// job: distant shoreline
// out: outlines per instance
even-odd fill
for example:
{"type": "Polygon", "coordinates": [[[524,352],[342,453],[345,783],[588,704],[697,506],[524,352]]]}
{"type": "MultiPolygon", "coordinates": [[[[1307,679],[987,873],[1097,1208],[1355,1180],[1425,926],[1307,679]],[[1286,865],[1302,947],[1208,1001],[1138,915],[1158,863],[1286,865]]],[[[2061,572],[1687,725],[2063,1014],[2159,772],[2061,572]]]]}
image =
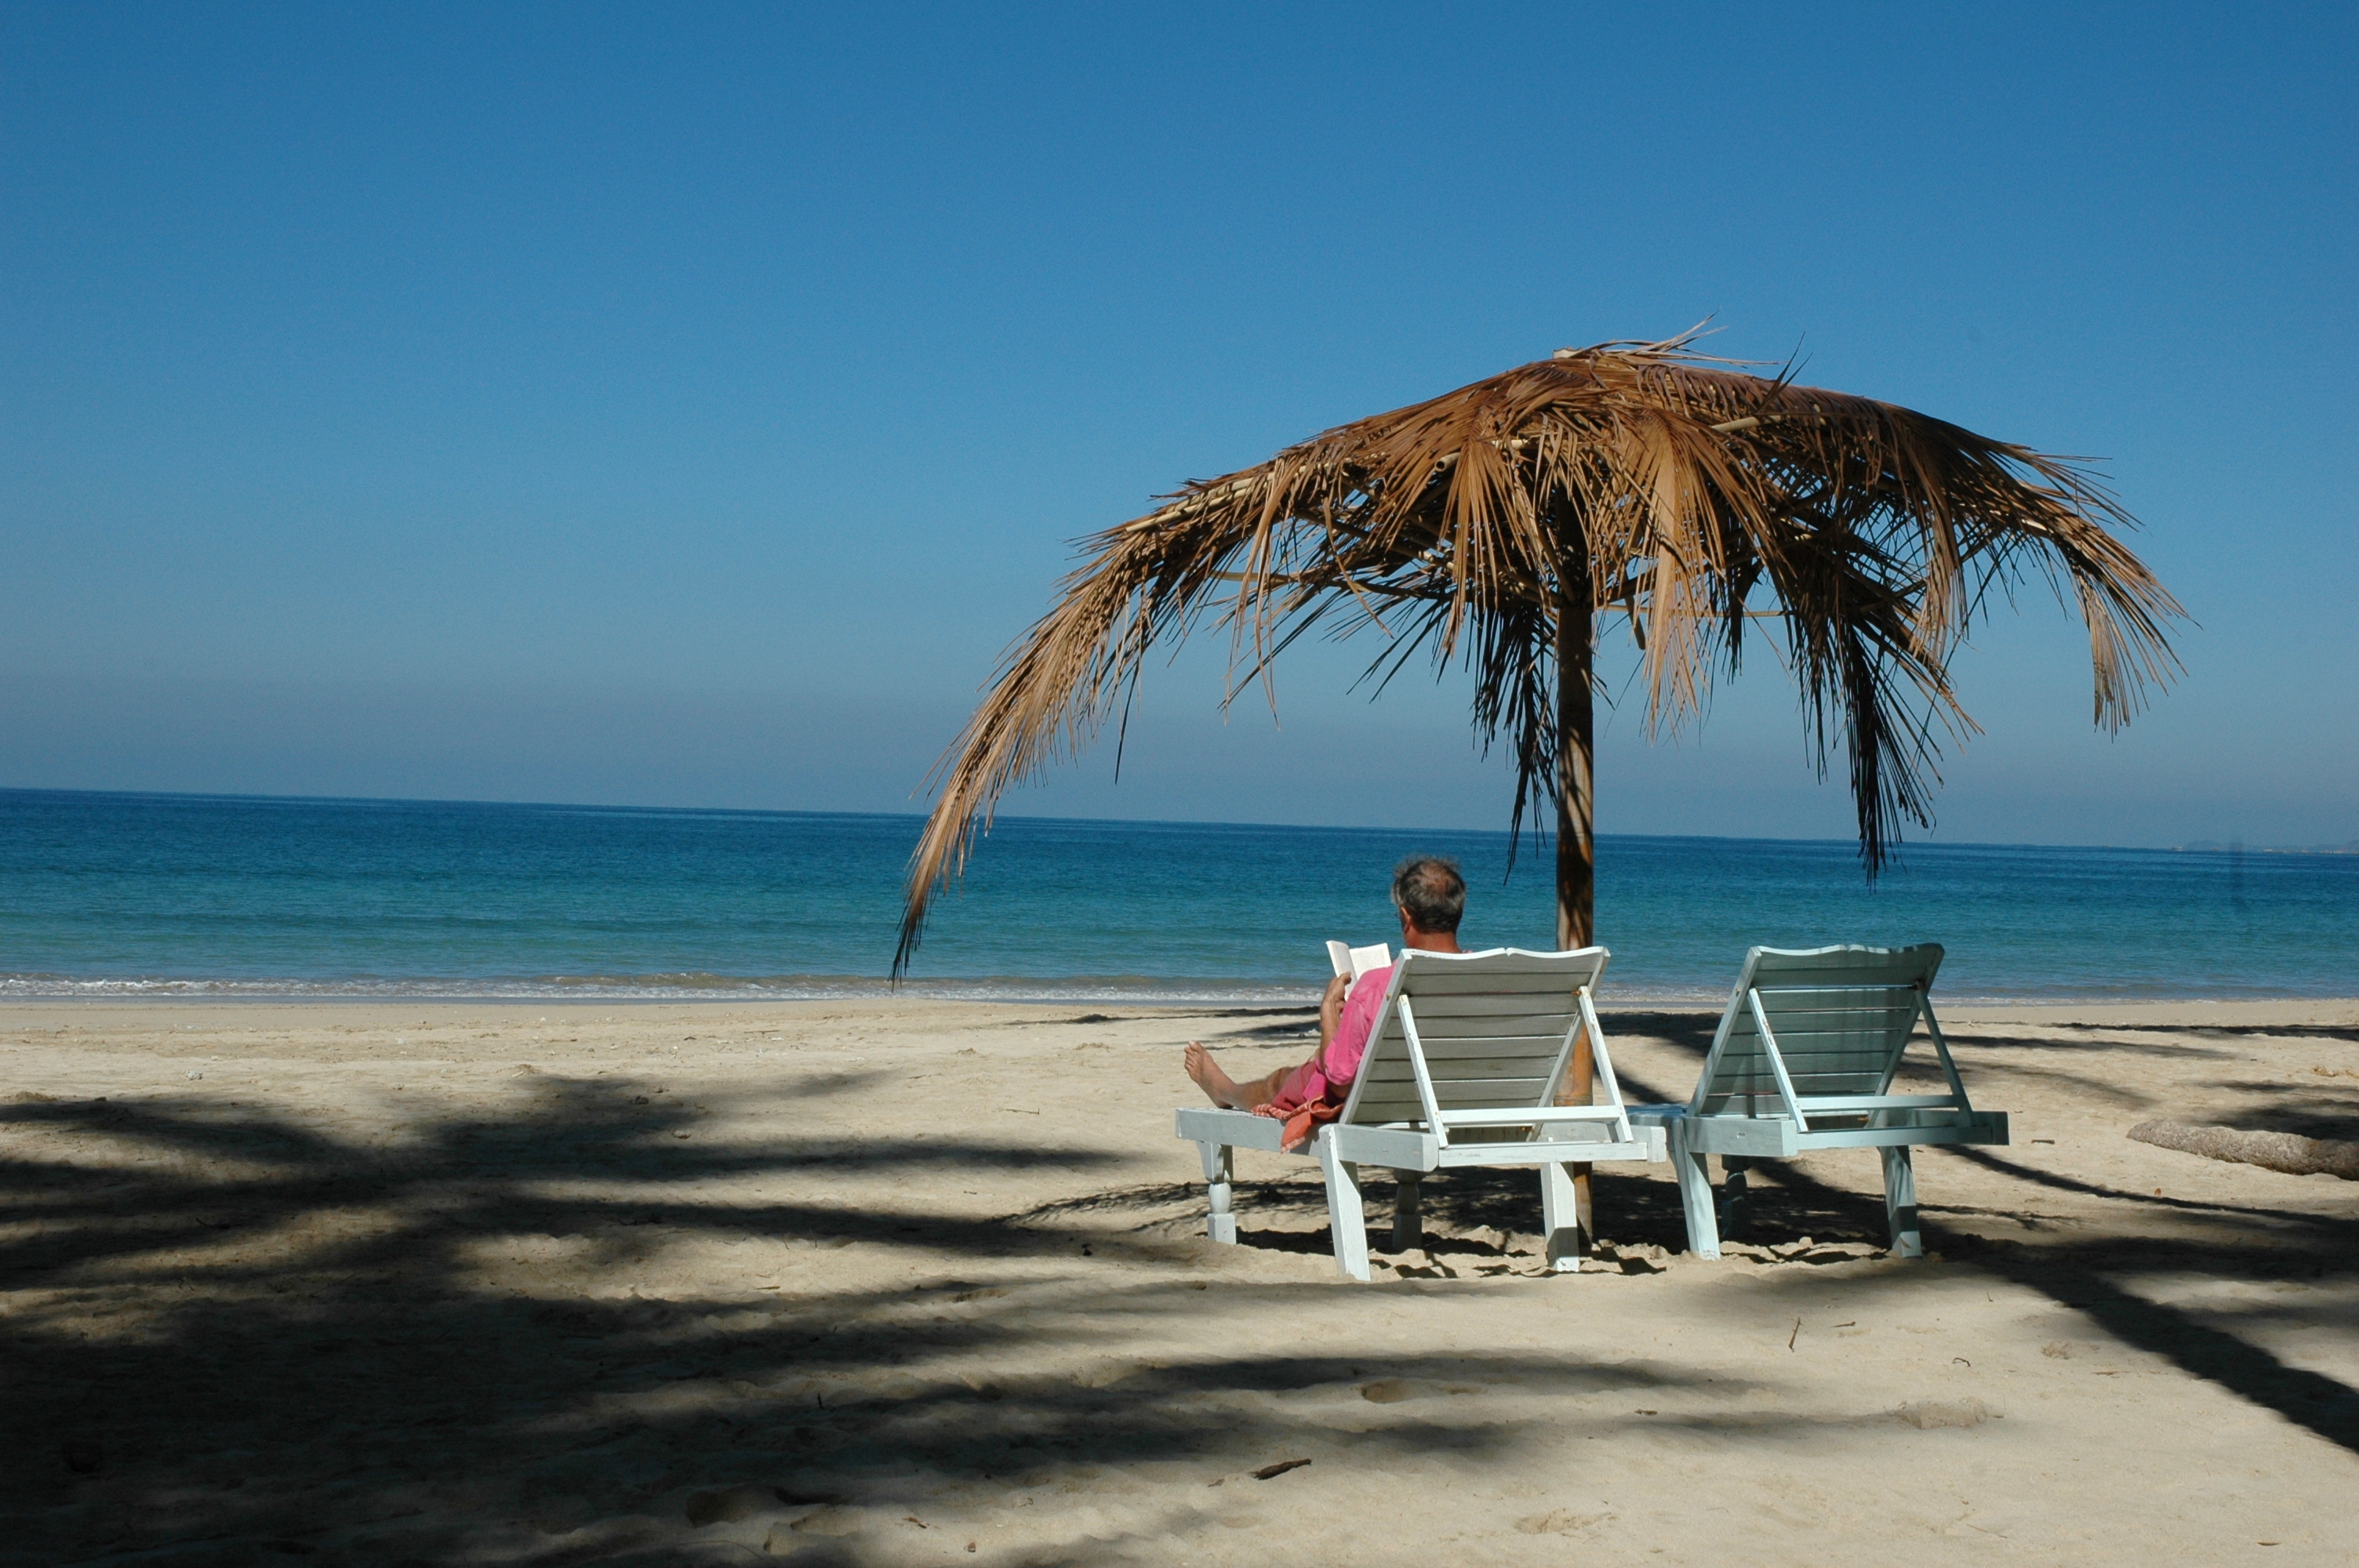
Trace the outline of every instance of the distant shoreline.
{"type": "MultiPolygon", "coordinates": [[[[576,991],[531,994],[436,991],[372,992],[224,990],[135,993],[119,991],[49,992],[0,989],[0,1019],[44,1009],[266,1009],[467,1008],[592,1010],[675,1007],[696,1010],[851,1008],[887,1014],[910,1009],[948,1007],[1117,1009],[1141,1015],[1304,1016],[1316,1011],[1317,995],[1308,989],[1293,997],[1018,991],[990,995],[909,985],[895,994],[879,982],[874,990],[797,995],[741,993],[618,994],[576,991]]],[[[1936,1011],[1944,1018],[2035,1011],[2042,1017],[2059,1018],[2091,1010],[2284,1009],[2359,1006],[2359,993],[2255,994],[2232,996],[2023,995],[1935,995],[1936,1011]]],[[[1602,1015],[1673,1011],[1718,1012],[1727,1002],[1725,993],[1627,991],[1598,997],[1602,1015]]]]}
{"type": "MultiPolygon", "coordinates": [[[[231,794],[185,791],[116,791],[0,785],[0,802],[11,796],[299,806],[308,806],[391,807],[478,811],[547,811],[626,816],[736,817],[924,823],[924,813],[851,811],[794,808],[351,795],[231,794]]],[[[1509,829],[1412,824],[1261,822],[1219,818],[1074,817],[1002,812],[994,818],[998,824],[1210,830],[1228,829],[1347,834],[1421,832],[1508,838],[1509,829]]],[[[2359,838],[2339,845],[2257,845],[2228,840],[2195,840],[2177,845],[2054,843],[2036,840],[1965,840],[1930,837],[1895,844],[1896,857],[1914,847],[1957,849],[2049,849],[2161,853],[2247,853],[2282,855],[2359,856],[2359,838]]],[[[1820,845],[1853,846],[1855,840],[1846,837],[1793,838],[1770,835],[1599,832],[1600,841],[1820,845]]],[[[1545,836],[1535,827],[1525,834],[1535,845],[1545,845],[1545,836]]]]}
{"type": "Polygon", "coordinates": [[[2278,855],[2339,856],[2359,855],[2359,839],[2339,846],[2265,846],[2208,841],[2198,841],[2175,847],[2171,853],[2259,854],[2278,855]]]}

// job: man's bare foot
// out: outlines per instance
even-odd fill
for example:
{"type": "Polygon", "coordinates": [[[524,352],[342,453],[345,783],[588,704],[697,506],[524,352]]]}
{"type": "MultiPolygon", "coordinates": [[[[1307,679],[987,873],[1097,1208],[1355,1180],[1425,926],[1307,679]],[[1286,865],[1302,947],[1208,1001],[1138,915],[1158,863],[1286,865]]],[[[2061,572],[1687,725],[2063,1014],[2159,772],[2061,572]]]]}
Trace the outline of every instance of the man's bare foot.
{"type": "Polygon", "coordinates": [[[1232,1108],[1249,1109],[1239,1086],[1217,1064],[1209,1051],[1191,1040],[1183,1054],[1183,1065],[1188,1075],[1217,1106],[1232,1108]]]}

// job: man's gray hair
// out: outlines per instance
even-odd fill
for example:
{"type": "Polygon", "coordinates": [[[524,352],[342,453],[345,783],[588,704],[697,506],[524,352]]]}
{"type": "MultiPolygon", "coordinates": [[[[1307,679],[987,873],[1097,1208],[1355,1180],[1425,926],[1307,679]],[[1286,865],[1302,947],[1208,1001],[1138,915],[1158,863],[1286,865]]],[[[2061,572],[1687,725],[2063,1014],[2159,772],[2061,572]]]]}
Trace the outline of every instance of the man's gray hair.
{"type": "Polygon", "coordinates": [[[1393,874],[1392,901],[1408,914],[1418,930],[1439,935],[1456,933],[1462,915],[1467,890],[1456,860],[1445,857],[1415,856],[1401,861],[1393,874]]]}

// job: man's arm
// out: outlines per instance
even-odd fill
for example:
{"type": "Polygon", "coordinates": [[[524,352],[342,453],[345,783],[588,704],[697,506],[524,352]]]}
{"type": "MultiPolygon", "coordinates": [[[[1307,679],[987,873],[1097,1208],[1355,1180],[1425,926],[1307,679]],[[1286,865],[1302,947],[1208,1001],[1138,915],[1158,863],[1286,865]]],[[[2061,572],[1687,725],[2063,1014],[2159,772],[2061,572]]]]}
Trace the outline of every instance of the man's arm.
{"type": "Polygon", "coordinates": [[[1320,1035],[1318,1052],[1314,1054],[1314,1060],[1319,1059],[1333,1038],[1339,1024],[1351,979],[1348,975],[1337,975],[1331,979],[1322,997],[1320,1011],[1320,1035]]]}

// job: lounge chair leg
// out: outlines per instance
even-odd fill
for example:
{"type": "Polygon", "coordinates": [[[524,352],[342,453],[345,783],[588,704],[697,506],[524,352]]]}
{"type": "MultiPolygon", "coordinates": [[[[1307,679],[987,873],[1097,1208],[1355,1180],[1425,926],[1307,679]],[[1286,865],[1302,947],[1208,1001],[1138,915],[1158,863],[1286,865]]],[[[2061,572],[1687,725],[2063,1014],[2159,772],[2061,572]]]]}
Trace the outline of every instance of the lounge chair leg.
{"type": "Polygon", "coordinates": [[[1419,1173],[1403,1171],[1397,1172],[1397,1186],[1390,1250],[1397,1254],[1418,1249],[1423,1246],[1421,1224],[1419,1173]]]}
{"type": "Polygon", "coordinates": [[[1905,1258],[1923,1257],[1910,1147],[1905,1144],[1881,1147],[1891,1241],[1890,1255],[1905,1258]]]}
{"type": "Polygon", "coordinates": [[[1690,1253],[1701,1259],[1716,1259],[1721,1256],[1712,1186],[1706,1155],[1689,1147],[1686,1126],[1677,1119],[1669,1128],[1669,1153],[1680,1188],[1690,1253]]]}
{"type": "Polygon", "coordinates": [[[1563,1163],[1544,1163],[1539,1166],[1543,1197],[1544,1254],[1550,1268],[1559,1272],[1578,1272],[1587,1248],[1576,1173],[1585,1173],[1587,1167],[1563,1163]]]}
{"type": "Polygon", "coordinates": [[[1749,1162],[1743,1158],[1723,1156],[1724,1180],[1723,1184],[1723,1201],[1721,1207],[1720,1227],[1726,1233],[1741,1236],[1750,1219],[1748,1171],[1749,1162]]]}
{"type": "Polygon", "coordinates": [[[1234,1244],[1236,1239],[1235,1219],[1233,1210],[1233,1150],[1230,1146],[1206,1141],[1199,1142],[1209,1195],[1208,1236],[1213,1242],[1234,1244]]]}
{"type": "Polygon", "coordinates": [[[1337,1156],[1332,1126],[1320,1130],[1317,1140],[1318,1155],[1325,1180],[1332,1240],[1338,1270],[1347,1278],[1365,1281],[1370,1276],[1364,1203],[1356,1165],[1337,1156]]]}
{"type": "MultiPolygon", "coordinates": [[[[1561,1223],[1577,1233],[1566,1254],[1572,1260],[1556,1264],[1560,1269],[1579,1269],[1579,1258],[1588,1251],[1595,1238],[1593,1195],[1593,1165],[1583,1162],[1569,1166],[1571,1202],[1561,1216],[1561,1223]]],[[[1575,1041],[1568,1093],[1560,1096],[1560,1103],[1584,1107],[1595,1104],[1595,1054],[1597,1041],[1591,1030],[1595,1022],[1593,1015],[1583,1014],[1586,1022],[1575,1041]]],[[[1549,1221],[1551,1234],[1558,1228],[1559,1220],[1549,1221]]]]}

